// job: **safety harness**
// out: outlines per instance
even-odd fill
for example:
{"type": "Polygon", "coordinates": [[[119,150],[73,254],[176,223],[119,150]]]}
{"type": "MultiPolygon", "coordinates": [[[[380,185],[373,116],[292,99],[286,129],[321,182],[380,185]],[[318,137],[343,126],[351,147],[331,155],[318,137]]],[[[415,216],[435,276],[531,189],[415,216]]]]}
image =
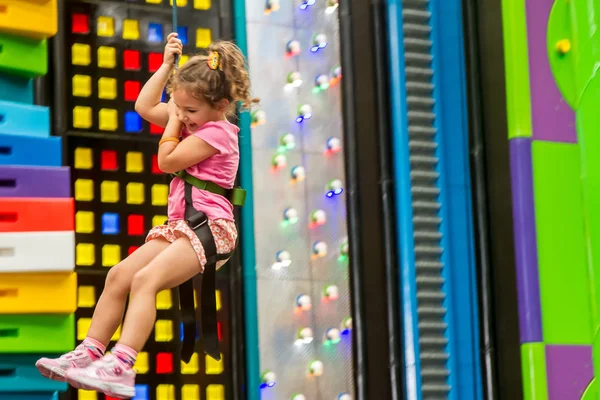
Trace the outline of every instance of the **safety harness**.
{"type": "Polygon", "coordinates": [[[194,352],[196,339],[201,337],[205,353],[216,360],[220,360],[221,354],[219,347],[219,340],[215,291],[216,291],[216,262],[229,259],[233,252],[225,254],[217,254],[216,244],[208,223],[208,219],[204,212],[196,210],[193,206],[192,193],[192,186],[207,191],[226,197],[234,206],[244,206],[246,191],[238,187],[231,189],[226,189],[212,182],[204,181],[192,176],[185,171],[180,171],[171,175],[181,178],[184,182],[185,211],[184,216],[186,222],[198,237],[204,248],[206,260],[201,280],[201,293],[200,300],[201,316],[200,333],[197,329],[194,295],[194,282],[198,275],[190,279],[179,286],[180,305],[183,328],[183,341],[181,351],[181,358],[185,363],[189,362],[194,352]]]}

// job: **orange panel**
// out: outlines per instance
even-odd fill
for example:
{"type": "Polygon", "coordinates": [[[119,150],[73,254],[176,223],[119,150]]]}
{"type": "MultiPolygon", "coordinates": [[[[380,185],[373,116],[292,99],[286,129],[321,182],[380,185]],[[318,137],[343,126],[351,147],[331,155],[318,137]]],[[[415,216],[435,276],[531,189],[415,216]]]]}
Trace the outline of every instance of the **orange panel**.
{"type": "Polygon", "coordinates": [[[54,231],[74,231],[74,200],[71,198],[0,198],[0,232],[19,232],[54,231]]]}

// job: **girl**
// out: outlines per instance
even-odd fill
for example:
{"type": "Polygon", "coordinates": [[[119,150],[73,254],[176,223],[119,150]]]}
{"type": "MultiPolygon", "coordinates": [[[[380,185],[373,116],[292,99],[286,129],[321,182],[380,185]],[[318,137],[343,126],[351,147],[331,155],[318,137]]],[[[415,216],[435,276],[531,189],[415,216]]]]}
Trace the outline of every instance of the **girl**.
{"type": "MultiPolygon", "coordinates": [[[[156,317],[155,300],[158,292],[178,286],[203,271],[206,261],[203,246],[196,235],[183,219],[185,210],[184,181],[175,177],[171,183],[168,204],[168,224],[154,228],[149,232],[145,244],[120,263],[109,270],[104,290],[97,304],[87,337],[75,350],[55,359],[42,358],[35,363],[39,371],[48,378],[68,382],[76,387],[100,391],[112,397],[127,398],[135,396],[135,373],[132,369],[138,353],[144,346],[152,330],[156,317]],[[127,296],[130,291],[131,295],[120,338],[109,355],[104,355],[106,347],[123,318],[127,296]]],[[[258,100],[250,98],[250,84],[244,58],[239,49],[231,42],[217,42],[210,46],[208,56],[194,56],[173,75],[175,55],[182,55],[182,45],[176,33],[170,33],[165,50],[163,64],[144,86],[135,105],[136,110],[145,120],[166,128],[158,148],[158,165],[163,172],[172,173],[182,170],[199,179],[213,182],[225,188],[233,188],[239,161],[238,140],[238,127],[227,121],[226,116],[234,111],[237,101],[247,108],[258,100]],[[169,80],[170,102],[161,103],[161,93],[169,80]]],[[[232,205],[225,197],[194,188],[192,194],[194,209],[205,212],[219,254],[230,253],[234,249],[237,236],[232,205]]],[[[222,266],[226,261],[220,261],[216,267],[222,266]]]]}

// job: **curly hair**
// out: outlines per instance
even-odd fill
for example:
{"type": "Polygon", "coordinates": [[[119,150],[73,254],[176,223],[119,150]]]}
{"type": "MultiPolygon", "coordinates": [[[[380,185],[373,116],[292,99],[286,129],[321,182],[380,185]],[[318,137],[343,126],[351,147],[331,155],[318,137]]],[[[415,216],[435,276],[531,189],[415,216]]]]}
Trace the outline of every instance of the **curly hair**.
{"type": "Polygon", "coordinates": [[[208,62],[209,58],[207,55],[197,55],[190,58],[171,78],[167,88],[169,94],[178,89],[182,88],[199,100],[206,101],[215,109],[221,100],[226,99],[231,103],[228,113],[234,112],[235,106],[239,101],[243,109],[250,109],[252,105],[259,102],[259,98],[253,98],[250,93],[250,81],[246,66],[245,59],[240,49],[234,43],[227,41],[213,42],[209,47],[209,52],[218,52],[221,68],[211,69],[208,62]]]}

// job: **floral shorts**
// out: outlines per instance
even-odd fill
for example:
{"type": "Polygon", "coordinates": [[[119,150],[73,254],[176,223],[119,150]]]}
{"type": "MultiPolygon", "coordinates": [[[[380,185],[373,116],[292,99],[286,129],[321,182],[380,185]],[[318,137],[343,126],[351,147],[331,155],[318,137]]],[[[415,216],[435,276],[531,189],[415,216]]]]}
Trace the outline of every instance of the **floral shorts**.
{"type": "MultiPolygon", "coordinates": [[[[199,259],[202,271],[207,262],[204,249],[202,244],[197,236],[184,220],[169,221],[166,225],[155,226],[147,235],[146,242],[159,238],[163,238],[172,244],[176,239],[187,236],[189,239],[199,259]]],[[[237,230],[234,222],[223,219],[218,219],[214,220],[208,220],[208,223],[215,240],[218,254],[224,254],[232,252],[235,248],[237,236],[237,230]]],[[[228,260],[217,261],[216,269],[218,269],[225,264],[228,260]]]]}

